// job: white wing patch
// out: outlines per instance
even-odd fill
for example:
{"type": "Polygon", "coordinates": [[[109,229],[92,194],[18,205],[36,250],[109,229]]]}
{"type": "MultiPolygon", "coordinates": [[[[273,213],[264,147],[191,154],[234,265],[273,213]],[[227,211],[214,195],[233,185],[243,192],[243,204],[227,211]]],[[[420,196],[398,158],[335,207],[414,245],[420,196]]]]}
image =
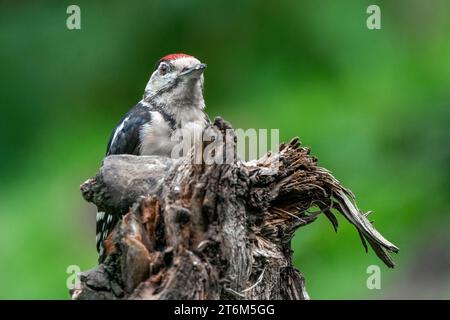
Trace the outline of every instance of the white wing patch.
{"type": "Polygon", "coordinates": [[[100,221],[104,218],[105,212],[97,212],[96,219],[96,221],[100,221]]]}
{"type": "Polygon", "coordinates": [[[129,116],[125,118],[117,128],[114,133],[113,138],[111,142],[111,146],[113,145],[116,139],[118,134],[124,127],[124,126],[129,119],[130,118],[129,116]]]}

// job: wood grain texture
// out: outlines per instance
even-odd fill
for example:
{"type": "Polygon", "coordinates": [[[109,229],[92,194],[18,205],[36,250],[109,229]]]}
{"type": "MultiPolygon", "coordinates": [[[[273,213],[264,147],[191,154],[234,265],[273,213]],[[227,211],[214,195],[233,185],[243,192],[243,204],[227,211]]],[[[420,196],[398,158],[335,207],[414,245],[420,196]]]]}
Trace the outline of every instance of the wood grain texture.
{"type": "MultiPolygon", "coordinates": [[[[107,240],[107,258],[104,263],[81,274],[81,287],[71,291],[72,299],[308,299],[304,277],[292,264],[291,239],[298,228],[312,223],[319,214],[325,214],[336,230],[338,225],[334,212],[340,212],[358,231],[365,246],[366,241],[389,267],[394,267],[388,252],[398,252],[397,248],[381,236],[358,208],[350,191],[346,189],[325,169],[319,166],[308,148],[301,147],[298,139],[293,139],[290,143],[281,145],[278,153],[269,153],[261,159],[244,163],[237,157],[229,164],[193,164],[189,156],[175,160],[161,157],[120,155],[107,157],[97,175],[83,184],[81,188],[84,198],[100,208],[124,217],[107,240]]],[[[210,129],[223,133],[232,128],[218,117],[210,129]]],[[[235,149],[234,143],[223,147],[228,148],[235,149]]]]}

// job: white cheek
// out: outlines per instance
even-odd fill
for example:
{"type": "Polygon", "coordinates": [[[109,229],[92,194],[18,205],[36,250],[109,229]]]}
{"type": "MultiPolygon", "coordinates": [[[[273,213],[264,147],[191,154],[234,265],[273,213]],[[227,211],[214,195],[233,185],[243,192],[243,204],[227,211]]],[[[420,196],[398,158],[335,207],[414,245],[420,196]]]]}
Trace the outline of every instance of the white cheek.
{"type": "Polygon", "coordinates": [[[153,92],[157,90],[157,89],[160,85],[160,77],[158,74],[159,71],[157,70],[155,71],[154,71],[149,80],[146,86],[145,91],[148,92],[153,92]]]}
{"type": "MultiPolygon", "coordinates": [[[[153,74],[150,80],[147,84],[145,90],[148,93],[155,93],[159,90],[163,88],[172,81],[176,78],[176,75],[172,73],[162,76],[158,74],[154,75],[153,74]]],[[[156,70],[155,73],[157,72],[156,70]]]]}

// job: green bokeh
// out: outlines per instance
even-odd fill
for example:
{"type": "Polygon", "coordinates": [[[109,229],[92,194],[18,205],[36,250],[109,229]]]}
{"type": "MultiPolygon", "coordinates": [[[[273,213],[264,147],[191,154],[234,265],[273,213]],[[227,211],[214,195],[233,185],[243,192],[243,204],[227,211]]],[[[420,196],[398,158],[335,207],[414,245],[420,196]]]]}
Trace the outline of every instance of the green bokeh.
{"type": "Polygon", "coordinates": [[[67,299],[66,270],[69,265],[79,265],[83,270],[95,266],[95,208],[82,200],[78,185],[94,174],[102,159],[111,130],[120,117],[140,98],[155,61],[166,53],[183,52],[193,54],[208,64],[205,87],[207,110],[211,118],[221,115],[237,128],[279,128],[282,141],[298,135],[320,160],[320,164],[331,170],[342,183],[353,190],[362,209],[374,211],[375,226],[402,250],[395,258],[398,267],[392,271],[384,267],[372,252],[364,253],[356,232],[341,219],[341,227],[337,236],[324,218],[298,232],[293,242],[295,263],[305,276],[311,297],[316,299],[363,298],[450,298],[449,174],[450,152],[450,4],[446,1],[180,1],[97,2],[77,1],[81,9],[82,30],[67,30],[66,23],[68,2],[2,2],[0,9],[0,68],[1,72],[0,165],[0,298],[67,299]],[[374,3],[381,5],[382,30],[368,30],[366,7],[374,3]],[[368,290],[366,267],[373,264],[381,265],[382,290],[368,290]]]}

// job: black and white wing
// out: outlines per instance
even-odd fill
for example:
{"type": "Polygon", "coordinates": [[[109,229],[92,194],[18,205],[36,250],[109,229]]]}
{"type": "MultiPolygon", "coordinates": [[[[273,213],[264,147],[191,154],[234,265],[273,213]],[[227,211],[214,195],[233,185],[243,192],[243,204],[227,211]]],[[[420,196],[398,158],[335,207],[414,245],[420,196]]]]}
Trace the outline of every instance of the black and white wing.
{"type": "MultiPolygon", "coordinates": [[[[149,108],[139,103],[135,107],[130,110],[121,120],[112,133],[107,147],[106,156],[116,154],[128,154],[139,155],[140,143],[140,132],[143,125],[151,121],[151,116],[149,108]]],[[[103,254],[104,252],[103,242],[114,228],[119,220],[119,217],[105,212],[97,212],[96,225],[96,244],[100,262],[102,262],[104,258],[103,254]]]]}
{"type": "Polygon", "coordinates": [[[149,108],[139,103],[135,107],[128,112],[121,120],[112,133],[107,147],[106,156],[114,154],[130,154],[139,155],[140,139],[140,131],[143,125],[151,121],[151,114],[149,108]]]}

